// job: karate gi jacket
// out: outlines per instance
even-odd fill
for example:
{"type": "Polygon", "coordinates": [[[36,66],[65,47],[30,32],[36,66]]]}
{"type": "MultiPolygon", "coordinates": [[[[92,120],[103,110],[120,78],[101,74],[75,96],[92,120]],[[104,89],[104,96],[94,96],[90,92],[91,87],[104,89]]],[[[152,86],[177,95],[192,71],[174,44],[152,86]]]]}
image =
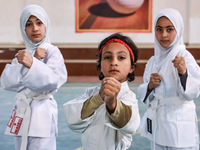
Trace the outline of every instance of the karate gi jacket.
{"type": "Polygon", "coordinates": [[[193,56],[186,50],[184,46],[177,46],[175,51],[171,51],[165,59],[163,64],[160,69],[161,70],[156,70],[155,63],[155,56],[152,56],[148,62],[147,62],[143,78],[144,81],[145,82],[138,87],[138,95],[140,100],[145,102],[149,106],[146,112],[143,117],[139,130],[142,136],[146,137],[150,140],[160,145],[180,148],[187,147],[192,147],[196,145],[199,140],[198,133],[198,123],[196,113],[196,107],[193,101],[195,99],[199,96],[200,90],[200,69],[193,56]],[[184,90],[177,70],[172,62],[176,55],[184,57],[186,65],[187,71],[188,76],[186,82],[186,89],[184,90]],[[145,100],[145,98],[151,74],[157,72],[162,78],[160,85],[153,90],[151,92],[145,100]]]}
{"type": "MultiPolygon", "coordinates": [[[[47,51],[47,53],[43,60],[39,60],[33,57],[33,63],[30,69],[29,69],[18,63],[17,58],[13,59],[11,64],[7,64],[1,76],[1,86],[6,90],[14,91],[18,93],[24,91],[28,89],[30,90],[38,96],[43,95],[44,99],[33,99],[31,103],[31,117],[29,129],[28,136],[39,137],[49,137],[51,130],[51,124],[54,120],[56,127],[56,133],[57,131],[57,104],[52,95],[57,92],[57,89],[63,85],[67,80],[67,71],[65,66],[63,57],[60,51],[57,47],[47,43],[41,48],[45,48],[47,51]],[[45,98],[45,95],[48,95],[49,98],[45,98]]],[[[17,135],[22,135],[23,121],[22,124],[17,135]]],[[[18,100],[16,98],[15,103],[16,104],[18,100]]]]}
{"type": "Polygon", "coordinates": [[[87,99],[94,95],[98,94],[100,89],[97,87],[92,87],[87,89],[86,93],[79,97],[64,104],[64,110],[66,121],[70,129],[76,132],[82,133],[82,149],[87,150],[125,150],[129,148],[131,144],[132,139],[132,135],[135,133],[139,126],[140,122],[140,118],[138,108],[138,102],[135,94],[129,89],[127,81],[121,84],[121,89],[119,93],[117,98],[127,105],[131,107],[132,113],[131,117],[128,123],[124,127],[120,128],[114,125],[106,112],[106,106],[104,102],[93,114],[93,115],[83,120],[81,118],[81,112],[83,104],[87,99]]]}

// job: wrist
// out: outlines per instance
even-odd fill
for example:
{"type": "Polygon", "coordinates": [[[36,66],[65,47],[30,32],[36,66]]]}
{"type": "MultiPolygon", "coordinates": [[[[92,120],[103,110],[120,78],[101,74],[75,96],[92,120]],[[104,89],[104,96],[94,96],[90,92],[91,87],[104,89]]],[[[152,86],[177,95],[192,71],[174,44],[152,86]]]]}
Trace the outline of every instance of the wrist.
{"type": "Polygon", "coordinates": [[[181,74],[182,76],[186,74],[187,73],[187,69],[186,69],[183,71],[178,72],[180,76],[181,74]]]}
{"type": "Polygon", "coordinates": [[[114,103],[110,105],[106,105],[107,109],[110,114],[114,113],[116,107],[116,103],[114,103]]]}
{"type": "Polygon", "coordinates": [[[153,89],[153,88],[150,84],[149,82],[148,86],[147,91],[152,91],[153,89]]]}

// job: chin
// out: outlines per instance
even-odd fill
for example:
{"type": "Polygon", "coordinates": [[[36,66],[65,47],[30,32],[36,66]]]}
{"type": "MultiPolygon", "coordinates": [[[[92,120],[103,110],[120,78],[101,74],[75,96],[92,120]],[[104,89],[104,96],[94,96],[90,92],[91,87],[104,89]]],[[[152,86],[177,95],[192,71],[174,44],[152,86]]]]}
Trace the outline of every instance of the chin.
{"type": "Polygon", "coordinates": [[[35,43],[38,43],[43,40],[38,39],[40,40],[31,40],[35,43]]]}

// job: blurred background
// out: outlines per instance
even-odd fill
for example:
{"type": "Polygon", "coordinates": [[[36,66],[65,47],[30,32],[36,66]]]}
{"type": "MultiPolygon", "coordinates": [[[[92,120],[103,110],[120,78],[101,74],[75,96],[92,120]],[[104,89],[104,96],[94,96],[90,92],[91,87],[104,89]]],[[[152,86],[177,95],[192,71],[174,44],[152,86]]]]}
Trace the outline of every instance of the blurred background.
{"type": "Polygon", "coordinates": [[[96,70],[96,63],[97,47],[100,41],[112,33],[117,32],[121,32],[131,37],[138,47],[140,51],[139,55],[138,66],[136,70],[136,76],[142,76],[143,74],[145,65],[147,61],[153,54],[153,46],[154,42],[153,25],[156,14],[163,8],[174,8],[178,10],[183,17],[185,29],[184,32],[184,41],[188,49],[193,55],[199,64],[200,58],[200,13],[199,9],[200,5],[200,0],[138,0],[120,0],[122,8],[119,8],[114,0],[35,0],[0,0],[0,19],[1,17],[0,26],[0,75],[5,65],[5,64],[11,62],[15,54],[19,49],[23,49],[24,47],[19,25],[20,15],[24,7],[30,4],[37,4],[43,7],[46,11],[50,19],[51,24],[50,31],[50,39],[53,44],[59,47],[65,59],[66,66],[69,74],[69,79],[73,79],[70,77],[80,77],[82,76],[87,77],[96,76],[99,74],[96,70]],[[103,24],[112,25],[110,26],[103,26],[103,24]],[[147,27],[142,28],[145,23],[147,27]],[[133,4],[134,8],[130,8],[133,4]]]}
{"type": "MultiPolygon", "coordinates": [[[[0,76],[6,64],[11,62],[18,50],[25,49],[20,30],[20,15],[24,7],[30,4],[36,4],[42,6],[46,11],[50,19],[50,39],[52,43],[58,47],[63,55],[68,73],[68,83],[61,87],[55,95],[58,105],[59,117],[58,122],[59,134],[57,140],[57,150],[81,150],[80,135],[68,129],[64,119],[62,108],[64,103],[82,94],[88,86],[101,86],[98,77],[99,73],[96,69],[97,53],[98,55],[97,47],[101,40],[115,32],[120,32],[130,37],[139,48],[139,55],[138,64],[135,72],[136,76],[136,80],[130,84],[131,89],[136,93],[136,89],[142,83],[142,77],[147,60],[154,54],[154,36],[153,32],[154,20],[158,12],[165,8],[173,8],[179,10],[184,20],[184,42],[187,48],[195,58],[200,66],[200,0],[8,0],[0,0],[0,76]]],[[[3,90],[0,86],[0,150],[13,150],[14,144],[13,137],[4,135],[4,131],[8,121],[13,106],[15,93],[3,90]]],[[[137,134],[133,136],[133,141],[130,149],[145,150],[150,149],[150,142],[137,134]]],[[[142,117],[146,109],[145,105],[139,101],[140,116],[142,117]]],[[[200,98],[195,101],[197,108],[197,113],[200,117],[200,98]]],[[[200,121],[199,116],[197,121],[200,121]]]]}

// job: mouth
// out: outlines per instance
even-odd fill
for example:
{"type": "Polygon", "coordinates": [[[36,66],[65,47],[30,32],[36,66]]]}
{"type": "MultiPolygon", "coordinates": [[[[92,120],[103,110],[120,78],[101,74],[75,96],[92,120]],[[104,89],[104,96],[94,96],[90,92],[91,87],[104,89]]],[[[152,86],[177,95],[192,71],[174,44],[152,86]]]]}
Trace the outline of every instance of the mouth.
{"type": "Polygon", "coordinates": [[[37,38],[41,35],[39,34],[33,34],[32,37],[37,38]]]}
{"type": "Polygon", "coordinates": [[[108,72],[110,73],[116,73],[120,71],[113,69],[108,72]]]}
{"type": "Polygon", "coordinates": [[[161,40],[162,43],[168,43],[170,41],[168,40],[161,40]]]}

